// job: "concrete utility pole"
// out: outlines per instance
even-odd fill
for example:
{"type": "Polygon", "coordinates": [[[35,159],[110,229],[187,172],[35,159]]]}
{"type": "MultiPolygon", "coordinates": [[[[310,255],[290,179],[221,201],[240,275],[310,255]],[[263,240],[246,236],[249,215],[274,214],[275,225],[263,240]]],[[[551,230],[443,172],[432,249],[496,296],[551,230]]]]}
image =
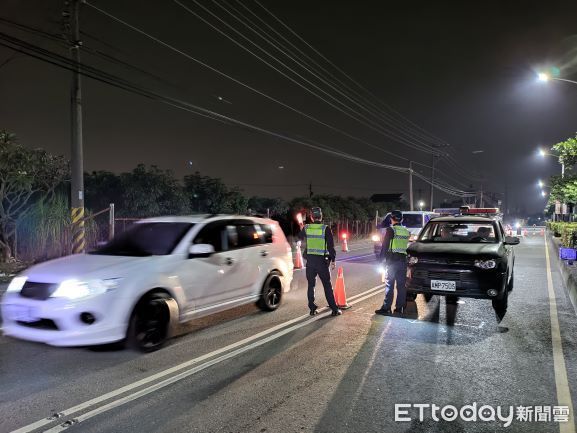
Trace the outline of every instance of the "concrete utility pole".
{"type": "Polygon", "coordinates": [[[413,195],[413,170],[412,166],[413,162],[409,160],[409,192],[410,210],[412,211],[414,210],[413,195]]]}
{"type": "Polygon", "coordinates": [[[83,152],[82,111],[82,99],[80,69],[80,50],[82,43],[80,39],[80,27],[79,23],[80,7],[81,0],[71,0],[71,10],[70,15],[71,25],[70,30],[71,56],[76,65],[73,72],[71,92],[71,215],[73,226],[73,238],[72,253],[83,253],[85,249],[84,209],[83,152]]]}
{"type": "Polygon", "coordinates": [[[432,158],[431,175],[430,196],[430,211],[433,211],[434,190],[435,170],[435,165],[437,158],[438,157],[434,154],[433,153],[432,158]]]}

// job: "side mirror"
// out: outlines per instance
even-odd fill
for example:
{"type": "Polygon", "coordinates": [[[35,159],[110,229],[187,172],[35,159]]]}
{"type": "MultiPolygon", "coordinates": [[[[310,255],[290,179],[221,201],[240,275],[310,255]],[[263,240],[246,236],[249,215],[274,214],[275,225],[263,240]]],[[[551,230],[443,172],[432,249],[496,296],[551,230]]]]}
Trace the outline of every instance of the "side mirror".
{"type": "Polygon", "coordinates": [[[214,248],[213,245],[207,244],[192,244],[189,249],[189,258],[197,258],[208,257],[216,252],[214,248]]]}
{"type": "Polygon", "coordinates": [[[520,243],[520,239],[518,237],[514,237],[508,236],[506,237],[505,238],[505,244],[508,245],[517,245],[520,243]]]}

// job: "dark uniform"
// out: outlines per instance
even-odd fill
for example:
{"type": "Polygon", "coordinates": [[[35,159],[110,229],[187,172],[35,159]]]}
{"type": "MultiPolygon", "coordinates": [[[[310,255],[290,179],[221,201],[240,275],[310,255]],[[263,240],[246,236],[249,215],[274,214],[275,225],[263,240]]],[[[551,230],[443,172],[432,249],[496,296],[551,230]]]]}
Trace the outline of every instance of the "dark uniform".
{"type": "Polygon", "coordinates": [[[393,225],[387,228],[384,238],[380,255],[380,260],[386,267],[385,292],[385,298],[381,309],[374,311],[378,314],[390,314],[392,305],[395,285],[396,281],[397,292],[395,312],[403,314],[406,302],[406,289],[407,255],[406,251],[410,234],[408,230],[401,225],[402,215],[400,211],[392,211],[393,225]]]}
{"type": "Polygon", "coordinates": [[[299,234],[299,238],[306,241],[307,245],[304,256],[306,260],[306,275],[308,283],[308,304],[311,315],[315,315],[318,307],[315,303],[315,287],[317,274],[321,281],[324,289],[326,299],[334,315],[340,315],[341,311],[336,304],[332,287],[329,266],[335,262],[336,254],[332,232],[327,225],[320,223],[322,217],[322,213],[319,217],[315,214],[315,223],[305,225],[299,234]]]}

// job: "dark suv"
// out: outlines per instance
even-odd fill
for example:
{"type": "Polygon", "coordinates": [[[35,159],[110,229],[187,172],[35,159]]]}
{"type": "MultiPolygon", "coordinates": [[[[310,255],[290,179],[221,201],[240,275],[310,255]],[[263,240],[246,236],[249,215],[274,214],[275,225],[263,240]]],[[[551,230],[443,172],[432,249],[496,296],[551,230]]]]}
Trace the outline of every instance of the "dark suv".
{"type": "Polygon", "coordinates": [[[425,226],[416,242],[412,243],[408,249],[407,291],[409,300],[419,293],[425,294],[428,299],[431,295],[439,295],[453,298],[460,297],[491,299],[498,319],[502,319],[506,312],[509,292],[513,289],[514,252],[512,246],[520,243],[517,237],[506,237],[500,221],[487,217],[463,215],[437,218],[432,220],[425,226]]]}

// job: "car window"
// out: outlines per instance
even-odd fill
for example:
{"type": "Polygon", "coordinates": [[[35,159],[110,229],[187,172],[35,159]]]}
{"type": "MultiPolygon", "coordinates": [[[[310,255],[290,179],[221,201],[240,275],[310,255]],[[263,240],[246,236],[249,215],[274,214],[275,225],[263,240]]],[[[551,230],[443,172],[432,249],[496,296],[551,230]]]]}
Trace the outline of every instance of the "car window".
{"type": "Polygon", "coordinates": [[[90,254],[103,255],[126,256],[138,257],[156,255],[169,255],[193,225],[192,223],[168,222],[144,222],[136,224],[110,241],[110,242],[94,251],[90,254]]]}
{"type": "Polygon", "coordinates": [[[256,230],[263,243],[272,243],[273,241],[273,228],[271,225],[267,224],[261,224],[259,225],[255,225],[256,230]]]}
{"type": "Polygon", "coordinates": [[[259,244],[261,243],[261,238],[257,232],[255,225],[251,224],[237,224],[236,226],[238,237],[238,248],[241,248],[259,244]]]}
{"type": "Polygon", "coordinates": [[[227,239],[227,233],[225,230],[225,225],[221,222],[207,224],[196,236],[193,242],[195,244],[208,244],[213,246],[216,252],[221,252],[226,250],[228,244],[227,239]]]}
{"type": "Polygon", "coordinates": [[[423,225],[423,215],[421,214],[403,214],[403,218],[402,225],[408,228],[421,228],[423,225]]]}
{"type": "Polygon", "coordinates": [[[496,243],[499,238],[496,232],[498,229],[496,225],[491,223],[459,221],[457,222],[433,222],[429,223],[423,232],[419,240],[423,242],[467,243],[496,243]]]}

